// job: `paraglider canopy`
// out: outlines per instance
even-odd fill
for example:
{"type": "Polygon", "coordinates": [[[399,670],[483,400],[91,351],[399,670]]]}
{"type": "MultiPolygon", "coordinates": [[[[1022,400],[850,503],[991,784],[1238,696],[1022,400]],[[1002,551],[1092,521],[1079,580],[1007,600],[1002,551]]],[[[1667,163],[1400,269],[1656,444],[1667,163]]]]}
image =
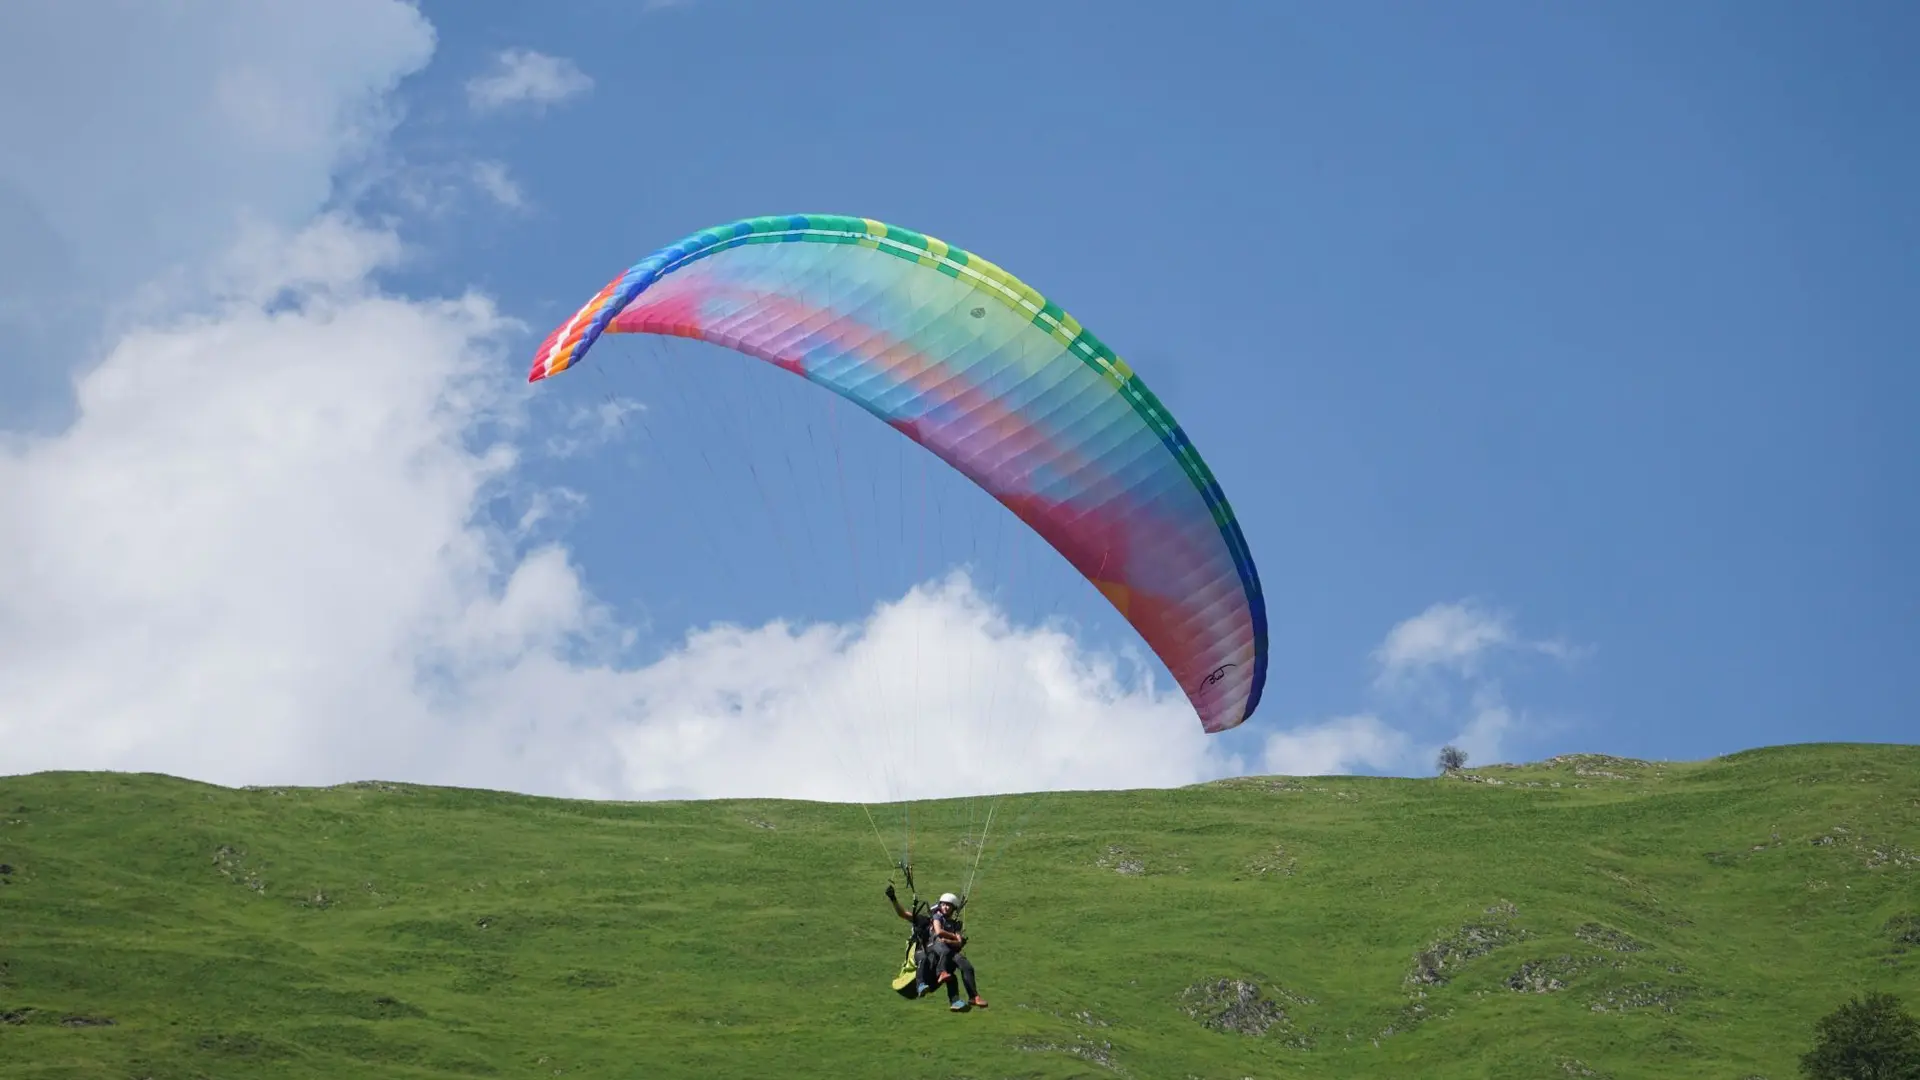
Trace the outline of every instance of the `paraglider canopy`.
{"type": "Polygon", "coordinates": [[[579,365],[603,333],[659,334],[704,340],[765,360],[853,401],[942,459],[1014,512],[1084,575],[1138,632],[1179,682],[1208,733],[1244,723],[1259,704],[1267,668],[1266,615],[1255,566],[1226,496],[1180,425],[1120,357],[1057,305],[995,264],[929,236],[864,218],[824,215],[755,217],[696,233],[647,257],[613,280],[541,343],[529,377],[535,382],[579,365]]]}

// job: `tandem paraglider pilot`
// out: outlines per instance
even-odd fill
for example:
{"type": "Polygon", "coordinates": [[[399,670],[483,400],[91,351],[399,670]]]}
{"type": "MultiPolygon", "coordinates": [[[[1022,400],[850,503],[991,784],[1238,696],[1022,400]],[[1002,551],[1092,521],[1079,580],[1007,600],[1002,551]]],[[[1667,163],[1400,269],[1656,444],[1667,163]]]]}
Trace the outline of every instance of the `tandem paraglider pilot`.
{"type": "Polygon", "coordinates": [[[946,985],[950,1008],[954,1011],[965,1011],[969,1006],[985,1008],[987,1004],[978,994],[974,969],[963,951],[967,940],[958,913],[965,901],[951,893],[944,893],[932,909],[932,951],[937,981],[946,985]],[[964,982],[966,997],[960,997],[957,982],[964,982]]]}
{"type": "Polygon", "coordinates": [[[934,960],[931,950],[932,916],[923,903],[915,898],[911,911],[901,905],[893,884],[889,882],[884,892],[899,918],[913,924],[907,943],[905,960],[899,974],[893,982],[894,989],[911,1000],[920,997],[931,987],[935,979],[934,960]]]}
{"type": "Polygon", "coordinates": [[[894,885],[890,882],[884,891],[898,917],[912,924],[905,961],[893,984],[894,990],[910,1000],[926,996],[935,986],[946,985],[950,1010],[958,1012],[974,1007],[985,1008],[988,1004],[978,993],[974,968],[963,952],[967,940],[958,913],[965,901],[951,893],[944,893],[930,910],[916,897],[910,910],[900,904],[894,885]],[[964,983],[965,998],[959,993],[964,983]]]}

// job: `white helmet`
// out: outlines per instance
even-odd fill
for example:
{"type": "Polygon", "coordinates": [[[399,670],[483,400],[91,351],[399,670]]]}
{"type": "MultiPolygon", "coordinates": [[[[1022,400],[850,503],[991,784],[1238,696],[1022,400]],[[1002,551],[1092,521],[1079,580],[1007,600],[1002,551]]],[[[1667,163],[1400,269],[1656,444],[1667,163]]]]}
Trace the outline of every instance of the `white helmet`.
{"type": "Polygon", "coordinates": [[[951,905],[958,907],[960,903],[959,899],[956,895],[949,892],[941,895],[938,902],[951,905]]]}

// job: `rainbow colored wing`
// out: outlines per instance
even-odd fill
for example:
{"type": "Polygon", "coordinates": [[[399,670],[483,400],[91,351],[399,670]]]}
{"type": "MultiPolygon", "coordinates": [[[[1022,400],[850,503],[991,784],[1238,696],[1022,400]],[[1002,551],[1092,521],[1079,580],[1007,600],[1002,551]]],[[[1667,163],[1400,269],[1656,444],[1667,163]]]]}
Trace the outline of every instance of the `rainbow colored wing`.
{"type": "Polygon", "coordinates": [[[863,218],[807,215],[754,218],[703,231],[652,254],[609,284],[541,344],[529,378],[535,382],[577,365],[602,333],[648,333],[701,339],[763,359],[845,396],[920,443],[1003,503],[1068,559],[1140,633],[1182,686],[1208,733],[1231,729],[1252,715],[1262,693],[1267,663],[1265,610],[1257,574],[1237,522],[1220,487],[1174,418],[1115,354],[1056,305],[994,264],[930,237],[863,218]]]}

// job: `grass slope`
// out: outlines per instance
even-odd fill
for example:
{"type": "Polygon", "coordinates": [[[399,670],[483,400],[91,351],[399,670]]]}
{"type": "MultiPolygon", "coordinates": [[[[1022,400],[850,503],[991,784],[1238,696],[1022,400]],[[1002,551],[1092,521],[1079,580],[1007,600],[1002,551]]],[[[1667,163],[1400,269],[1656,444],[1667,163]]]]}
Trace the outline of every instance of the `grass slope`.
{"type": "MultiPolygon", "coordinates": [[[[1172,791],[1066,794],[1040,799],[984,875],[968,923],[990,1010],[950,1015],[939,1001],[905,1002],[888,991],[902,935],[881,894],[880,847],[859,808],[764,800],[612,805],[380,783],[321,789],[230,790],[155,776],[69,773],[0,778],[0,1076],[30,1077],[1077,1077],[1791,1077],[1814,1020],[1853,991],[1881,987],[1919,1003],[1920,903],[1920,746],[1823,745],[1767,749],[1689,765],[1576,757],[1430,780],[1249,778],[1172,791]]],[[[968,856],[954,806],[922,811],[922,888],[952,889],[968,856]]]]}

